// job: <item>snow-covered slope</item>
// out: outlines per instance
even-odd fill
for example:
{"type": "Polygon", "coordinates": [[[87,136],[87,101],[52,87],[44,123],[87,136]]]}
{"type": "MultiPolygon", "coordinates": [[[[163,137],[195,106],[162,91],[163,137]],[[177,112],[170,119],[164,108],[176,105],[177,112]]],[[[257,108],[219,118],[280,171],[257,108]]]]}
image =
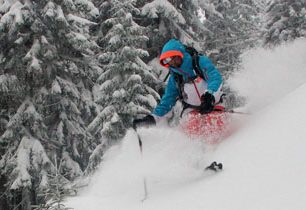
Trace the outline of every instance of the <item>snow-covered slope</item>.
{"type": "Polygon", "coordinates": [[[235,87],[244,95],[248,97],[249,104],[244,108],[252,115],[233,115],[233,125],[238,129],[229,137],[216,147],[209,146],[198,140],[190,140],[177,129],[172,129],[161,127],[138,130],[144,143],[143,157],[141,157],[138,146],[137,138],[134,132],[130,131],[122,143],[109,150],[102,163],[100,169],[92,179],[90,186],[77,197],[69,199],[66,205],[77,210],[135,210],[139,209],[154,210],[200,210],[204,209],[225,210],[298,210],[306,208],[306,88],[306,40],[299,40],[289,45],[281,47],[273,51],[260,49],[244,54],[244,70],[233,77],[231,84],[235,87]],[[217,174],[203,174],[203,168],[213,160],[224,162],[224,170],[217,174]],[[147,201],[141,202],[144,194],[143,182],[145,176],[149,193],[147,201]]]}

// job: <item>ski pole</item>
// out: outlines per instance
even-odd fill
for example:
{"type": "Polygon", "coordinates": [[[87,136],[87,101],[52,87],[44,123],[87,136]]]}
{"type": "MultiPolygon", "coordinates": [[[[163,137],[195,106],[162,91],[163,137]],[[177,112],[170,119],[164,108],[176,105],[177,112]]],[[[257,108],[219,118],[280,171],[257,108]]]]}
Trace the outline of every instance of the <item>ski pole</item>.
{"type": "Polygon", "coordinates": [[[213,111],[223,112],[237,114],[250,115],[250,113],[238,111],[236,111],[233,109],[226,109],[222,108],[224,109],[214,108],[213,111]]]}
{"type": "Polygon", "coordinates": [[[250,113],[238,111],[232,110],[223,110],[226,112],[230,113],[237,114],[250,115],[250,113]]]}
{"type": "MultiPolygon", "coordinates": [[[[137,129],[136,126],[133,126],[133,128],[137,136],[138,140],[139,147],[141,155],[142,162],[143,160],[143,151],[142,144],[143,146],[141,138],[138,132],[137,133],[137,129]]],[[[147,199],[148,195],[147,184],[145,175],[143,173],[143,177],[144,193],[144,198],[141,200],[142,202],[147,199]]]]}

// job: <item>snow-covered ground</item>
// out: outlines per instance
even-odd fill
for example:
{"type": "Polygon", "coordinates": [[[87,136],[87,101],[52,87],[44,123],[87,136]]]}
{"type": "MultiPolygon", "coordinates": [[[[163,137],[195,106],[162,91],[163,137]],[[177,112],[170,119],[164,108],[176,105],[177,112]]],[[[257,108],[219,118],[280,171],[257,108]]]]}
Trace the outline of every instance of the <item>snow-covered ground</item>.
{"type": "Polygon", "coordinates": [[[248,98],[248,104],[243,110],[251,113],[251,115],[233,115],[233,125],[236,129],[231,136],[216,146],[209,146],[198,140],[190,140],[178,129],[172,129],[161,127],[138,130],[143,141],[143,157],[141,157],[135,132],[130,131],[122,143],[109,150],[99,170],[92,179],[90,186],[82,191],[79,196],[67,200],[66,206],[79,210],[135,210],[139,209],[152,210],[253,210],[299,210],[306,209],[306,93],[306,40],[299,40],[273,50],[258,49],[250,51],[243,56],[243,70],[232,78],[230,82],[240,93],[248,98]],[[224,163],[224,170],[216,174],[204,174],[202,169],[214,160],[224,163]],[[148,193],[148,199],[141,203],[144,194],[143,181],[146,177],[148,193]]]}

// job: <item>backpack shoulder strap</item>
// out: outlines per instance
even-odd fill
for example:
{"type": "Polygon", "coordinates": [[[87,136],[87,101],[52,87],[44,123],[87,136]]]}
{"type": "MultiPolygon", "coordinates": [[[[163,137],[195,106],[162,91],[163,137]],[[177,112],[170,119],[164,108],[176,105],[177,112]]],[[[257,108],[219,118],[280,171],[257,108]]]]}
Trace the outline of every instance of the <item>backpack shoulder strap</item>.
{"type": "Polygon", "coordinates": [[[199,76],[203,79],[206,80],[206,79],[203,74],[203,72],[200,67],[199,60],[199,56],[201,55],[195,48],[188,46],[184,45],[187,52],[191,55],[192,59],[193,68],[198,76],[199,76]]]}
{"type": "Polygon", "coordinates": [[[196,55],[198,56],[192,58],[193,67],[195,71],[197,74],[198,75],[203,79],[206,80],[206,79],[203,74],[203,72],[200,67],[199,62],[199,55],[196,55]]]}

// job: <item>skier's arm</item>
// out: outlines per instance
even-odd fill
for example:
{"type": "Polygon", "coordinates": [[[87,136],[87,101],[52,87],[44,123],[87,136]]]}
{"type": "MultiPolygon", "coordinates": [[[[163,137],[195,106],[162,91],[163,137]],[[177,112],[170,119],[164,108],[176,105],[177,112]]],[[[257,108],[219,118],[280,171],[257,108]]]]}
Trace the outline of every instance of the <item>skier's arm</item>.
{"type": "Polygon", "coordinates": [[[163,116],[169,112],[175,104],[176,102],[176,98],[178,97],[179,93],[176,86],[176,83],[173,76],[171,75],[169,79],[168,83],[166,87],[165,92],[160,102],[157,106],[153,111],[152,114],[156,115],[157,116],[163,116]]]}
{"type": "Polygon", "coordinates": [[[222,83],[222,77],[219,71],[206,56],[201,56],[199,60],[200,67],[202,70],[204,74],[204,76],[208,85],[207,90],[209,92],[212,94],[213,94],[218,91],[222,83]]]}

